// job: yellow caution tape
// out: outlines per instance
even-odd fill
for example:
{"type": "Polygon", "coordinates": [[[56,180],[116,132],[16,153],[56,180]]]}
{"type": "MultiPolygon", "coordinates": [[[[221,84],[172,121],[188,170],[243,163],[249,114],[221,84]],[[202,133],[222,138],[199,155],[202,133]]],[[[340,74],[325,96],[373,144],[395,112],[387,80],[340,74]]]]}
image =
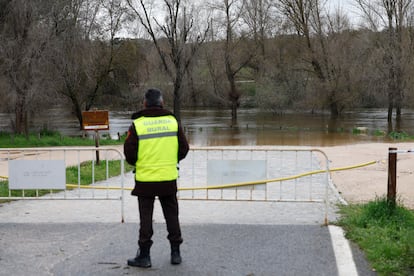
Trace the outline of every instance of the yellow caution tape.
{"type": "MultiPolygon", "coordinates": [[[[326,172],[326,170],[316,170],[314,171],[308,172],[292,176],[279,178],[255,181],[234,183],[230,184],[217,185],[213,186],[188,187],[179,187],[178,189],[179,191],[198,190],[202,190],[219,189],[239,187],[251,185],[256,185],[265,184],[271,182],[279,182],[284,181],[291,180],[307,176],[326,172]]],[[[120,187],[94,186],[71,184],[65,185],[69,188],[95,189],[116,190],[122,189],[120,187]]],[[[347,170],[363,167],[371,165],[378,163],[378,161],[372,161],[356,165],[331,169],[328,171],[333,172],[347,170]]],[[[124,190],[131,190],[134,188],[124,188],[124,190]]]]}

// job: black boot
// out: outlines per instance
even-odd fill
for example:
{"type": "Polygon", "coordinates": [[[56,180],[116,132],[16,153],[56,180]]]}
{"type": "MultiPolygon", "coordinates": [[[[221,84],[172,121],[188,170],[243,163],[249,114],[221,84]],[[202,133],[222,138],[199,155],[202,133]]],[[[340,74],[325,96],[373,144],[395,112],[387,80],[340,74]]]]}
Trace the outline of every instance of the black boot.
{"type": "Polygon", "coordinates": [[[129,266],[139,267],[148,268],[152,266],[150,256],[150,248],[148,247],[141,247],[138,251],[136,257],[132,259],[128,259],[128,262],[127,262],[129,266]]]}
{"type": "Polygon", "coordinates": [[[180,249],[179,245],[171,245],[171,264],[176,265],[181,264],[182,260],[182,259],[180,255],[180,249]]]}

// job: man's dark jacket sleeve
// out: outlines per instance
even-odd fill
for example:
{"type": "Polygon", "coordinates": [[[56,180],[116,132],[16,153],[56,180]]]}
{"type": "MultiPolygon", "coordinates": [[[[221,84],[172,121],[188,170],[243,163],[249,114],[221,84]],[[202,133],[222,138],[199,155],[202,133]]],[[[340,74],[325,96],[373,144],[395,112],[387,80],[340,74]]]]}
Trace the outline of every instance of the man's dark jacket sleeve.
{"type": "Polygon", "coordinates": [[[126,160],[129,164],[135,166],[137,160],[138,146],[138,139],[134,124],[132,124],[129,129],[128,132],[126,140],[124,144],[124,152],[126,160]]]}
{"type": "Polygon", "coordinates": [[[179,145],[178,156],[178,161],[179,161],[185,158],[189,150],[189,145],[185,135],[183,129],[179,123],[178,134],[178,141],[179,145]]]}

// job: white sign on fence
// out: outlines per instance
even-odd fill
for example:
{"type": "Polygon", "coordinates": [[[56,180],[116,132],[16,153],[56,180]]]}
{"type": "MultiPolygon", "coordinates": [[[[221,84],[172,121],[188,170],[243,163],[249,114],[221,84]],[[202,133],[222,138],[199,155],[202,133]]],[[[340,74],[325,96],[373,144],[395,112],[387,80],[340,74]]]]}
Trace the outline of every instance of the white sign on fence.
{"type": "MultiPolygon", "coordinates": [[[[207,180],[207,184],[211,185],[230,184],[235,183],[256,181],[265,180],[267,176],[266,173],[266,160],[208,160],[207,171],[208,171],[207,180]]],[[[255,185],[254,189],[264,189],[265,184],[261,185],[255,185]]],[[[251,186],[245,186],[240,189],[251,189],[251,186]]]]}
{"type": "Polygon", "coordinates": [[[9,190],[36,189],[49,189],[64,190],[66,187],[66,173],[64,160],[11,160],[9,163],[9,190]]]}

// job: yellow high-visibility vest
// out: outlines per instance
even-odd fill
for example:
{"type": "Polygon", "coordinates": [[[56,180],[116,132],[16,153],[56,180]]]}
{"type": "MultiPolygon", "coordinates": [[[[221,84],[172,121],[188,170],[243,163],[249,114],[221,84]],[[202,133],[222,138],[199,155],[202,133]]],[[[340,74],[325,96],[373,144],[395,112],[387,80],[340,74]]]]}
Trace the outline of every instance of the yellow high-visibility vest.
{"type": "Polygon", "coordinates": [[[178,160],[178,123],[175,117],[171,115],[155,117],[140,117],[133,121],[136,129],[139,141],[138,148],[138,158],[136,164],[136,169],[135,180],[143,182],[155,182],[175,180],[178,176],[177,166],[178,160]]]}

